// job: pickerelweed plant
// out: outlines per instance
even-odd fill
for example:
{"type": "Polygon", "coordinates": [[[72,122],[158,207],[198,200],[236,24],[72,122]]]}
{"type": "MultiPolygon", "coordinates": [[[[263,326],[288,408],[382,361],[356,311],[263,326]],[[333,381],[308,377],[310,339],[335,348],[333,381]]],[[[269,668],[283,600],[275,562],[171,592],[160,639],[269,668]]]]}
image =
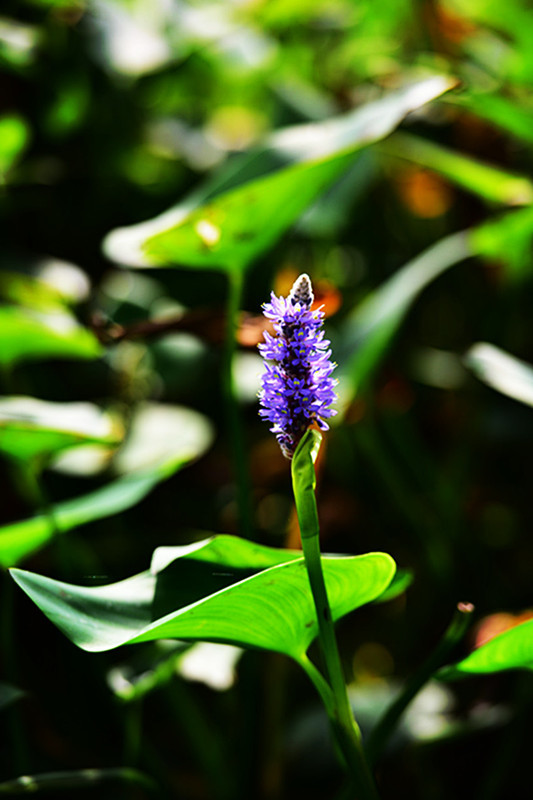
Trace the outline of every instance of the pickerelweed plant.
{"type": "Polygon", "coordinates": [[[321,434],[312,425],[326,431],[329,427],[325,420],[337,413],[331,407],[336,398],[334,388],[337,383],[331,376],[336,365],[330,360],[329,341],[324,338],[323,324],[324,314],[320,309],[312,310],[314,297],[309,276],[303,273],[295,282],[287,298],[271,296],[271,302],[263,305],[264,316],[274,324],[275,337],[265,330],[265,343],[259,345],[260,352],[267,361],[259,397],[261,405],[260,415],[273,423],[271,430],[276,436],[284,455],[291,460],[292,481],[304,557],[318,622],[319,640],[326,671],[327,680],[310,665],[309,673],[320,693],[328,714],[334,737],[360,798],[377,798],[377,792],[364,755],[360,731],[351,710],[335,635],[331,610],[321,562],[318,515],[315,497],[316,482],[314,464],[321,442],[321,434]]]}
{"type": "MultiPolygon", "coordinates": [[[[155,548],[149,570],[116,583],[99,586],[77,586],[19,569],[10,570],[15,581],[61,631],[80,647],[91,652],[107,651],[123,645],[173,638],[188,643],[204,641],[232,644],[245,648],[278,652],[292,658],[307,673],[323,703],[339,755],[350,778],[350,795],[358,800],[378,800],[372,769],[409,702],[442,664],[465,630],[465,609],[461,609],[436,650],[373,727],[364,749],[361,734],[351,709],[333,624],[346,614],[370,602],[392,598],[405,589],[405,575],[395,578],[396,564],[388,554],[378,552],[355,556],[321,556],[314,466],[328,419],[334,415],[335,387],[329,342],[324,338],[322,310],[313,308],[313,292],[308,275],[299,276],[287,298],[272,296],[263,313],[274,326],[274,335],[267,332],[260,349],[267,362],[260,395],[261,416],[269,421],[284,454],[290,459],[293,489],[303,551],[265,547],[242,537],[219,535],[187,545],[155,548]],[[322,670],[309,659],[308,650],[317,637],[322,655],[322,670]]],[[[235,798],[232,788],[222,791],[218,766],[213,775],[214,797],[235,798]]],[[[169,680],[175,675],[175,653],[155,672],[169,680]]],[[[145,690],[138,688],[123,702],[134,702],[145,690]]]]}

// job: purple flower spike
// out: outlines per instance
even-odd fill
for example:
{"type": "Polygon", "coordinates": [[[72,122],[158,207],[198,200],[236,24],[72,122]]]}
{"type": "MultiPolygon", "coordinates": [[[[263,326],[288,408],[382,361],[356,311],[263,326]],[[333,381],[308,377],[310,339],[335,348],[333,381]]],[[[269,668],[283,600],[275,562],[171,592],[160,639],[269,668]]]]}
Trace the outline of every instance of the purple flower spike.
{"type": "Polygon", "coordinates": [[[265,331],[265,342],[258,346],[261,354],[267,361],[259,398],[262,407],[258,413],[272,424],[271,431],[275,433],[283,454],[291,460],[300,439],[308,428],[315,422],[323,431],[329,429],[325,419],[338,413],[330,407],[337,397],[333,387],[339,382],[330,376],[336,366],[330,359],[329,341],[324,338],[322,327],[324,315],[321,309],[310,311],[314,299],[311,282],[307,274],[302,274],[295,282],[287,299],[271,293],[271,302],[263,305],[263,311],[266,318],[274,323],[275,337],[265,331]]]}

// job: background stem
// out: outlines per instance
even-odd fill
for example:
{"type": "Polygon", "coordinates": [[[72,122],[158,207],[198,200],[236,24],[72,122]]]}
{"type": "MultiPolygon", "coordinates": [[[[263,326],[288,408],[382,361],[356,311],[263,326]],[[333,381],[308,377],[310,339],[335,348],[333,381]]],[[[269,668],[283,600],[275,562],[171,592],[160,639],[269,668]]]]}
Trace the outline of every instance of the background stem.
{"type": "Polygon", "coordinates": [[[399,696],[391,705],[373,729],[367,741],[366,750],[367,759],[372,766],[376,763],[404,711],[420,690],[434,674],[463,636],[470,621],[470,616],[473,610],[473,605],[461,603],[457,607],[456,611],[444,635],[433,652],[408,682],[399,696]]]}
{"type": "Polygon", "coordinates": [[[226,333],[224,353],[223,376],[223,387],[226,410],[227,427],[233,461],[234,470],[237,489],[237,502],[239,514],[239,532],[244,538],[252,539],[252,526],[251,495],[247,459],[245,453],[244,439],[239,407],[233,376],[233,365],[236,347],[236,335],[238,327],[238,316],[242,298],[244,270],[239,268],[228,273],[229,282],[226,312],[226,333]]]}

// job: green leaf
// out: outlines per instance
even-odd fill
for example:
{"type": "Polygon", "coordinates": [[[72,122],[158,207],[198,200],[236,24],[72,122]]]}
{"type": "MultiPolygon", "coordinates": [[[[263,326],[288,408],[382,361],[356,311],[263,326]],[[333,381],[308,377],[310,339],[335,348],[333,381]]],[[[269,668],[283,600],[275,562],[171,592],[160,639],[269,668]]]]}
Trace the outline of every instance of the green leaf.
{"type": "Polygon", "coordinates": [[[142,787],[148,790],[155,790],[156,786],[150,777],[135,769],[127,767],[100,769],[92,768],[77,770],[26,775],[0,783],[0,795],[4,794],[9,796],[41,792],[48,793],[79,789],[83,790],[109,783],[131,783],[142,787]]]}
{"type": "Polygon", "coordinates": [[[314,465],[319,452],[322,440],[322,435],[318,430],[308,429],[302,438],[297,447],[292,460],[291,469],[293,489],[302,539],[310,539],[319,536],[319,524],[315,499],[316,477],[314,465]]]}
{"type": "Polygon", "coordinates": [[[527,178],[509,173],[504,170],[481,162],[432,142],[404,133],[397,133],[392,136],[378,148],[387,155],[407,160],[432,170],[444,176],[457,185],[489,201],[510,205],[523,205],[533,203],[533,185],[527,178]]]}
{"type": "Polygon", "coordinates": [[[106,254],[120,263],[140,267],[178,265],[231,271],[245,268],[251,260],[272,245],[315,199],[352,164],[356,151],[388,135],[409,112],[426,104],[454,86],[455,80],[441,76],[434,76],[404,88],[342,116],[318,123],[295,126],[275,132],[260,151],[246,155],[237,165],[230,163],[223,172],[178,205],[155,219],[110,233],[104,243],[106,254]]]}
{"type": "Polygon", "coordinates": [[[374,290],[346,320],[336,353],[340,365],[341,385],[350,386],[352,392],[356,392],[377,366],[415,300],[428,285],[452,266],[473,254],[466,231],[445,237],[399,270],[381,286],[374,290]]]}
{"type": "MultiPolygon", "coordinates": [[[[158,549],[154,553],[151,569],[121,582],[100,587],[83,587],[67,584],[21,570],[12,570],[13,578],[50,619],[78,646],[89,651],[109,650],[121,645],[166,638],[194,641],[213,641],[280,652],[299,660],[319,632],[304,562],[299,553],[268,548],[232,536],[217,536],[190,546],[158,549]]],[[[381,552],[361,556],[323,557],[323,567],[334,620],[381,595],[394,576],[395,566],[391,557],[381,552]]]]}
{"type": "Polygon", "coordinates": [[[531,248],[533,240],[533,209],[529,208],[511,212],[494,219],[490,220],[471,231],[470,236],[472,249],[481,256],[491,260],[496,260],[506,266],[511,278],[519,278],[530,275],[532,267],[531,256],[531,248]]]}
{"type": "Polygon", "coordinates": [[[268,249],[314,200],[324,190],[350,166],[354,155],[350,153],[311,164],[300,164],[284,169],[273,175],[258,179],[218,197],[209,203],[190,213],[184,222],[146,239],[143,245],[143,253],[151,265],[164,266],[171,264],[221,269],[226,271],[241,270],[261,253],[268,249]]]}
{"type": "Polygon", "coordinates": [[[49,456],[66,448],[85,443],[118,444],[120,438],[120,427],[116,425],[111,417],[92,403],[52,403],[29,397],[0,397],[0,451],[18,459],[29,460],[39,457],[49,456]]]}
{"type": "Polygon", "coordinates": [[[475,114],[518,138],[533,144],[533,130],[531,124],[531,119],[533,112],[533,106],[530,101],[529,93],[519,99],[512,99],[495,92],[483,92],[469,91],[452,97],[448,95],[447,102],[464,108],[468,113],[475,114]]]}
{"type": "Polygon", "coordinates": [[[470,348],[463,359],[465,363],[479,379],[496,390],[529,406],[533,406],[533,367],[526,363],[508,354],[502,350],[488,343],[477,343],[470,348]]]}
{"type": "Polygon", "coordinates": [[[124,447],[125,454],[118,452],[119,467],[123,469],[136,467],[136,471],[130,472],[91,493],[53,505],[48,514],[41,514],[29,519],[0,527],[0,566],[13,566],[48,542],[55,534],[64,533],[79,526],[124,511],[139,502],[159,483],[202,454],[210,446],[213,436],[212,426],[204,416],[190,409],[177,407],[164,407],[160,420],[166,427],[166,440],[164,450],[156,436],[153,450],[147,446],[146,439],[156,429],[153,420],[155,403],[141,410],[133,425],[137,432],[132,443],[127,441],[124,447]],[[149,421],[144,430],[146,437],[139,434],[143,418],[149,421]]]}
{"type": "Polygon", "coordinates": [[[103,351],[96,337],[88,330],[80,326],[72,316],[63,312],[52,314],[43,314],[24,308],[12,306],[2,306],[0,310],[0,365],[12,365],[25,360],[33,360],[45,358],[75,358],[90,359],[98,357],[103,351]]]}
{"type": "Polygon", "coordinates": [[[18,115],[14,114],[9,114],[0,117],[0,184],[5,178],[5,173],[12,167],[27,145],[29,140],[29,127],[25,119],[18,115]]]}
{"type": "Polygon", "coordinates": [[[409,588],[413,581],[414,576],[411,570],[402,569],[397,571],[393,579],[390,584],[383,593],[373,602],[380,603],[389,602],[404,593],[409,588]]]}
{"type": "Polygon", "coordinates": [[[458,663],[444,668],[437,673],[437,677],[443,680],[453,680],[472,674],[483,674],[497,672],[512,669],[533,669],[533,620],[528,620],[496,636],[475,650],[468,656],[458,663]]]}

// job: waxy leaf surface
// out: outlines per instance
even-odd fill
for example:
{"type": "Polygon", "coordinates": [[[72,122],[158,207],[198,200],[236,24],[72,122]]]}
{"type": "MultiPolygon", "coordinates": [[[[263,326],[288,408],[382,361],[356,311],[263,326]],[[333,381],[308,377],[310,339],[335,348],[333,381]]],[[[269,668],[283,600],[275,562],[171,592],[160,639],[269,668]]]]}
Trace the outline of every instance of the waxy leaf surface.
{"type": "Polygon", "coordinates": [[[467,676],[471,674],[498,672],[511,669],[533,669],[533,620],[528,620],[496,636],[483,644],[460,662],[440,670],[436,676],[444,680],[451,680],[467,676]]]}
{"type": "Polygon", "coordinates": [[[448,77],[434,76],[399,90],[346,114],[322,122],[293,126],[277,131],[268,138],[263,149],[246,155],[235,165],[230,163],[223,172],[178,205],[156,218],[134,226],[118,229],[109,234],[104,245],[107,255],[116,261],[133,266],[187,266],[232,271],[245,269],[250,262],[274,243],[314,200],[350,166],[358,150],[388,135],[409,112],[419,108],[453,87],[456,82],[448,77]]]}
{"type": "MultiPolygon", "coordinates": [[[[54,623],[78,646],[89,651],[108,650],[127,643],[135,643],[163,638],[212,641],[280,652],[299,660],[317,635],[318,629],[304,561],[299,552],[267,548],[232,536],[218,536],[186,547],[161,548],[155,551],[150,570],[120,582],[100,587],[75,586],[21,570],[11,570],[15,581],[54,623]]],[[[391,557],[381,552],[361,556],[332,556],[323,558],[323,567],[334,620],[380,596],[393,578],[395,565],[391,557]]]]}

